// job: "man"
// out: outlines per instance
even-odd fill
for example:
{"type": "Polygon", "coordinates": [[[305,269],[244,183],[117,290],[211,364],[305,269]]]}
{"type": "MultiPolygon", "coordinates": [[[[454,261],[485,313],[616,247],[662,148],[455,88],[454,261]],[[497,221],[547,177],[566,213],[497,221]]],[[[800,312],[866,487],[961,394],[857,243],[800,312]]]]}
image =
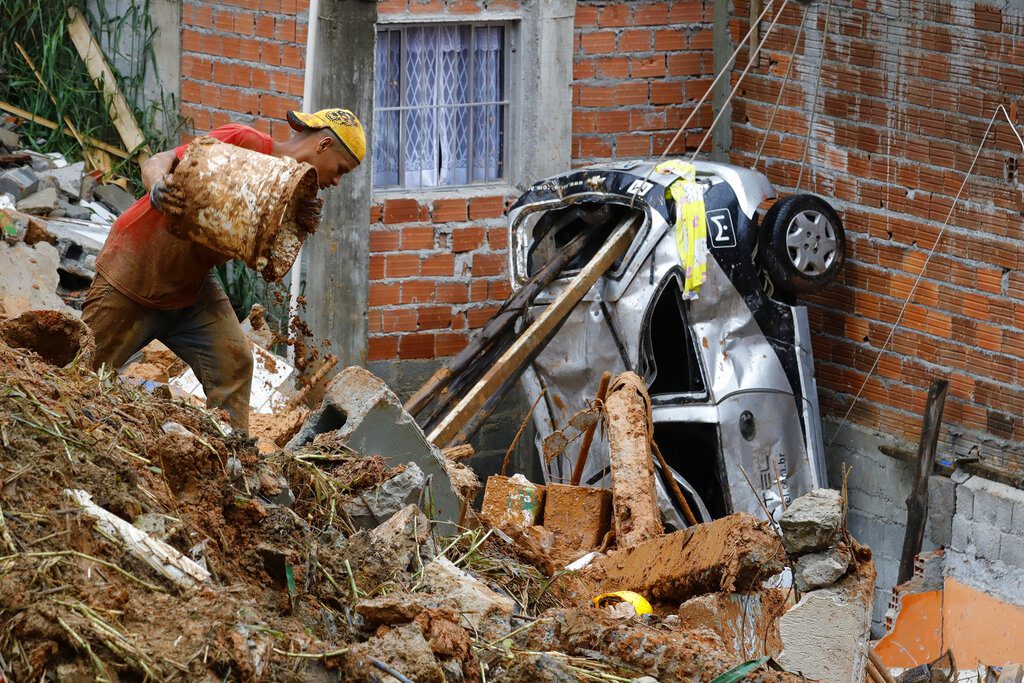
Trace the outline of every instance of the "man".
{"type": "MultiPolygon", "coordinates": [[[[141,198],[116,220],[96,263],[97,273],[83,306],[83,319],[96,336],[95,367],[120,368],[132,355],[155,339],[163,343],[190,366],[202,384],[210,406],[226,409],[234,429],[247,431],[252,367],[252,351],[229,301],[211,269],[231,259],[197,243],[175,237],[165,227],[186,199],[174,185],[173,172],[187,145],[153,155],[142,167],[142,181],[150,196],[141,198]]],[[[271,137],[245,125],[229,124],[208,133],[219,140],[273,156],[292,158],[316,167],[320,189],[339,184],[341,177],[355,169],[366,155],[366,142],[361,123],[348,109],[327,109],[311,114],[288,112],[288,122],[295,132],[286,142],[275,142],[271,137]]],[[[318,214],[322,200],[316,199],[305,211],[318,214]]]]}

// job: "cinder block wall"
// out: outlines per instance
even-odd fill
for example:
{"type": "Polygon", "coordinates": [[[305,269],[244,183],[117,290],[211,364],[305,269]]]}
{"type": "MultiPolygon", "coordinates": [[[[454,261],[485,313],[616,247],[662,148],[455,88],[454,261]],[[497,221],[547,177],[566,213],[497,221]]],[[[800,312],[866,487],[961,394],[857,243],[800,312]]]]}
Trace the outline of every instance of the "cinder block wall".
{"type": "MultiPolygon", "coordinates": [[[[822,411],[842,416],[861,387],[941,229],[997,105],[1005,103],[1015,126],[1020,124],[1017,102],[1024,94],[1024,8],[1020,4],[975,0],[943,0],[920,2],[834,0],[809,7],[791,2],[733,104],[733,160],[752,165],[761,140],[768,136],[760,167],[783,192],[796,190],[805,149],[807,158],[800,190],[830,198],[841,212],[848,233],[848,262],[837,284],[809,301],[822,411]],[[770,133],[768,126],[805,10],[807,17],[793,72],[770,133]],[[831,6],[827,43],[823,52],[827,8],[831,6]]],[[[1022,149],[1001,114],[917,292],[851,418],[859,424],[916,442],[929,380],[945,376],[951,383],[942,438],[946,457],[971,455],[1020,479],[1024,473],[1024,198],[1018,168],[1022,149]]],[[[734,0],[732,35],[735,42],[749,26],[749,0],[734,0]]],[[[745,51],[737,70],[746,65],[745,51]]]]}

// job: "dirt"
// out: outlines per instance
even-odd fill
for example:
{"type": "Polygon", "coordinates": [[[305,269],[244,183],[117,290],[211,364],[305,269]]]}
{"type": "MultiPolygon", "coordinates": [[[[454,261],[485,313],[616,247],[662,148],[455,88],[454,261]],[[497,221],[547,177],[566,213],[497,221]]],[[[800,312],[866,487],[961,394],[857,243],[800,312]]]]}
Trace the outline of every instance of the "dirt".
{"type": "Polygon", "coordinates": [[[627,372],[619,375],[611,383],[605,405],[610,457],[613,504],[613,518],[617,547],[628,548],[664,533],[656,498],[653,463],[650,446],[651,429],[650,401],[644,382],[635,373],[627,372]]]}
{"type": "Polygon", "coordinates": [[[89,364],[95,350],[95,341],[90,330],[80,319],[69,313],[53,310],[29,311],[0,324],[0,339],[11,347],[33,350],[48,364],[58,367],[65,367],[78,357],[82,363],[89,364]]]}
{"type": "Polygon", "coordinates": [[[600,545],[611,527],[611,493],[606,489],[602,489],[551,483],[547,487],[543,527],[557,535],[559,544],[568,549],[589,551],[600,545]]]}
{"type": "Polygon", "coordinates": [[[257,446],[261,453],[268,454],[284,447],[287,442],[298,432],[309,413],[308,409],[302,408],[298,408],[286,412],[270,414],[250,413],[249,424],[249,435],[257,439],[257,446]]]}
{"type": "Polygon", "coordinates": [[[186,370],[188,365],[159,341],[153,341],[141,350],[141,360],[126,367],[121,374],[128,377],[139,380],[166,383],[186,370]]]}

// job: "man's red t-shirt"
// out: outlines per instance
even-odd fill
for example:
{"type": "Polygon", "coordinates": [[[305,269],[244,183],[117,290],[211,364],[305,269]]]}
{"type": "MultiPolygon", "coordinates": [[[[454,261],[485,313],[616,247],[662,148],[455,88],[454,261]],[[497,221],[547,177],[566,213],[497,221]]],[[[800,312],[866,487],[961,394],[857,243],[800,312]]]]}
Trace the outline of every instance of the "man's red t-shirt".
{"type": "MultiPolygon", "coordinates": [[[[143,196],[116,220],[96,262],[96,269],[115,288],[129,298],[148,307],[165,310],[184,308],[195,303],[206,276],[212,267],[227,262],[230,258],[199,244],[176,237],[165,228],[169,218],[152,207],[147,196],[143,196]]],[[[273,142],[271,137],[248,126],[229,124],[211,131],[210,135],[222,141],[265,154],[271,153],[273,142]]],[[[182,158],[187,144],[174,149],[178,159],[182,158]]]]}

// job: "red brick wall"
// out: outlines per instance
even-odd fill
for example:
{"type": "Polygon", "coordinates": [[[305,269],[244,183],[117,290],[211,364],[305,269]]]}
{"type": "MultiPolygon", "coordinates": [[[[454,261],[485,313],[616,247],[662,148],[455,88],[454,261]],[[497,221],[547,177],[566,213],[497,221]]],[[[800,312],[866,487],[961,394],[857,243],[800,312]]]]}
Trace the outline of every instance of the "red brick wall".
{"type": "MultiPolygon", "coordinates": [[[[602,159],[659,156],[709,85],[713,76],[712,37],[712,0],[609,2],[601,0],[581,0],[577,3],[573,95],[573,160],[582,163],[602,159]]],[[[710,100],[672,151],[696,147],[712,118],[710,100]]]]}
{"type": "MultiPolygon", "coordinates": [[[[920,2],[834,0],[803,189],[834,199],[843,216],[849,241],[848,263],[838,284],[810,301],[821,401],[826,412],[842,415],[861,386],[937,236],[997,103],[1006,103],[1018,124],[1016,103],[1024,94],[1024,10],[1002,10],[987,2],[935,0],[920,2]]],[[[929,379],[944,376],[952,382],[945,412],[946,438],[961,453],[980,442],[983,460],[1024,473],[1024,226],[1024,197],[1017,170],[1022,153],[1005,120],[1001,118],[940,244],[896,334],[853,415],[857,422],[916,441],[929,379]]],[[[798,50],[796,66],[767,145],[763,167],[777,187],[795,187],[814,95],[826,3],[818,3],[817,21],[808,20],[807,33],[798,50]]],[[[767,126],[796,35],[801,8],[791,2],[759,65],[751,73],[733,113],[734,161],[749,164],[767,126]]],[[[749,17],[748,0],[735,0],[734,17],[749,17]]],[[[747,29],[747,22],[733,22],[734,39],[747,29]]]]}
{"type": "Polygon", "coordinates": [[[300,108],[302,100],[307,31],[308,0],[184,0],[182,7],[182,63],[181,108],[183,116],[190,117],[197,132],[205,132],[230,122],[246,123],[279,139],[287,139],[290,130],[285,120],[286,110],[300,108]]]}
{"type": "MultiPolygon", "coordinates": [[[[475,328],[483,326],[509,292],[507,277],[507,232],[503,213],[506,202],[514,200],[516,192],[468,198],[456,192],[441,199],[404,199],[391,194],[378,195],[371,218],[369,313],[369,360],[446,357],[463,349],[475,328]]],[[[598,158],[633,157],[659,153],[710,82],[711,56],[710,1],[687,0],[669,3],[645,1],[624,3],[581,2],[577,4],[573,96],[573,161],[588,162],[598,158]]],[[[381,15],[442,11],[442,0],[423,4],[415,0],[390,0],[380,5],[381,15]]],[[[449,0],[446,10],[456,21],[474,12],[477,2],[449,0]]],[[[700,123],[710,123],[710,104],[700,123]]],[[[691,145],[701,130],[686,138],[691,145]]]]}

